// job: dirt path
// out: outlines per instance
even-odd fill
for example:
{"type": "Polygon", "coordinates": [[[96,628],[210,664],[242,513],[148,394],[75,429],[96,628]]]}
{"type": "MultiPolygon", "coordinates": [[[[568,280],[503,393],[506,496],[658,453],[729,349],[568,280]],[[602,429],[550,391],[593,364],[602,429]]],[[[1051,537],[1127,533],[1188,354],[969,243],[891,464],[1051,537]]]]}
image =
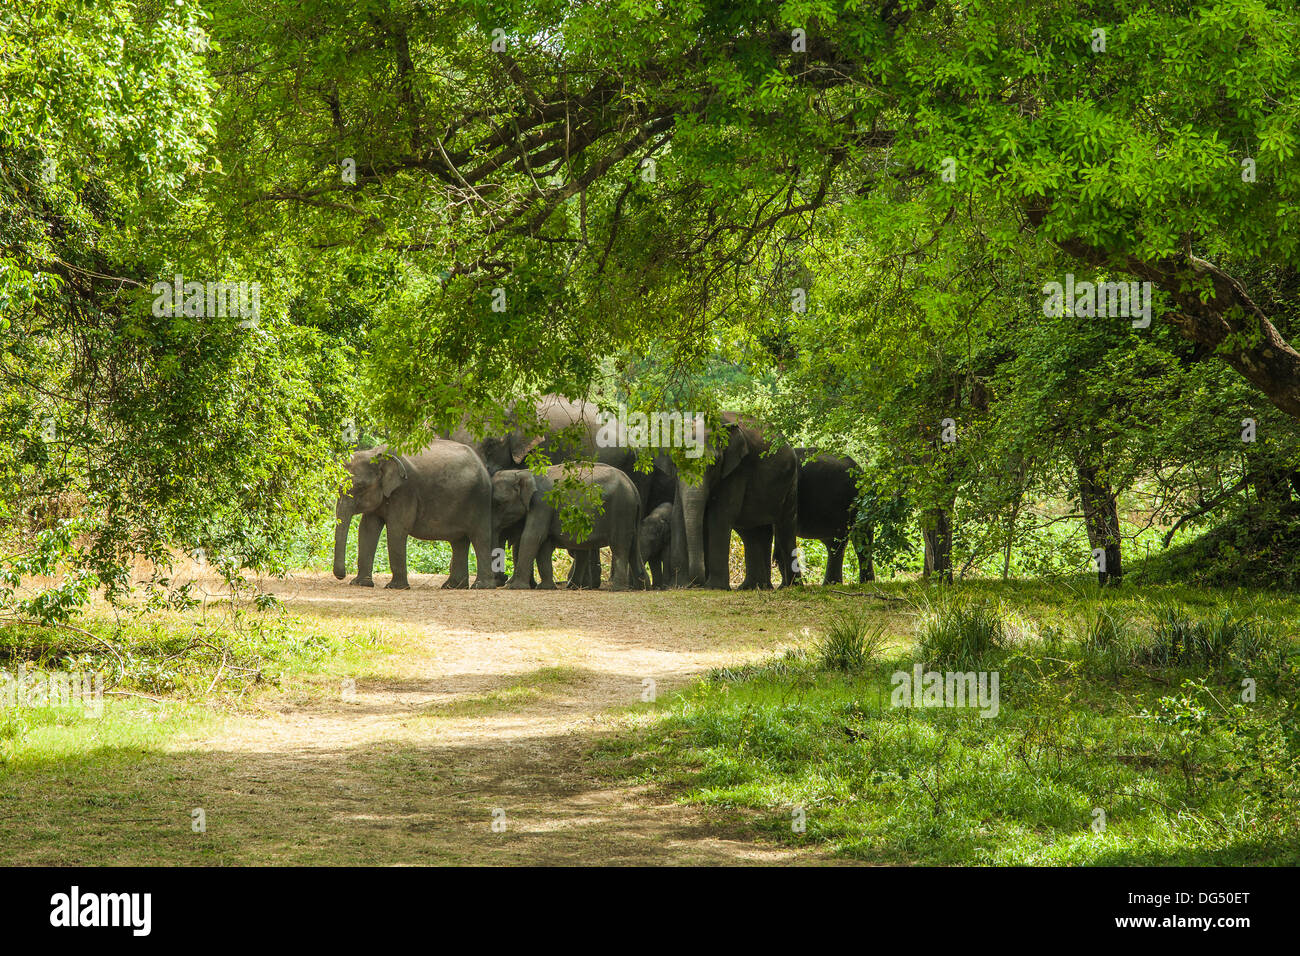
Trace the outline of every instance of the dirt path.
{"type": "Polygon", "coordinates": [[[231,863],[467,863],[772,864],[832,862],[820,855],[755,843],[713,817],[643,788],[626,788],[601,780],[586,754],[596,740],[629,718],[616,710],[641,700],[650,679],[662,695],[712,667],[765,656],[789,641],[804,621],[774,622],[769,594],[443,591],[440,578],[422,577],[409,592],[355,589],[320,574],[270,584],[289,610],[345,635],[380,634],[392,650],[376,676],[338,680],[338,694],[289,695],[258,716],[234,718],[210,736],[177,744],[172,770],[208,817],[208,837],[217,861],[231,863]]]}

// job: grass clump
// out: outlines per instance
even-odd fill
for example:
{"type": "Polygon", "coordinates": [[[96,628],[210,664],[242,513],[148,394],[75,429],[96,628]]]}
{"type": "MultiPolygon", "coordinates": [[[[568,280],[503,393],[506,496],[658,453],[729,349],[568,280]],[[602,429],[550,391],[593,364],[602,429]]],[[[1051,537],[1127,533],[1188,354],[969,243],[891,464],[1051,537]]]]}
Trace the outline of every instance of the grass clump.
{"type": "Polygon", "coordinates": [[[1234,663],[1247,666],[1275,657],[1280,645],[1275,629],[1251,615],[1232,608],[1224,608],[1212,616],[1195,618],[1183,607],[1170,603],[1156,607],[1150,639],[1139,653],[1139,662],[1162,667],[1187,667],[1202,666],[1221,671],[1234,663]]]}
{"type": "Polygon", "coordinates": [[[846,609],[838,612],[831,618],[825,634],[816,644],[816,658],[822,669],[852,673],[862,672],[875,662],[886,642],[883,623],[875,622],[862,609],[846,609]]]}
{"type": "Polygon", "coordinates": [[[944,592],[940,597],[929,602],[923,614],[917,640],[917,654],[920,661],[930,669],[959,671],[979,670],[981,666],[1009,648],[1012,630],[1007,613],[1000,602],[983,597],[965,595],[960,592],[944,592]]]}

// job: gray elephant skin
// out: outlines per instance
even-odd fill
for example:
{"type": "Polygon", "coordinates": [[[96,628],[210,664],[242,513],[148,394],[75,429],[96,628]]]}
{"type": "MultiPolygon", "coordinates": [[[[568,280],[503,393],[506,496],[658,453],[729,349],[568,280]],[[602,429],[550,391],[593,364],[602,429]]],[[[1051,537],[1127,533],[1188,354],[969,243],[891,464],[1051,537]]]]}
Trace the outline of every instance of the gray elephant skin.
{"type": "Polygon", "coordinates": [[[452,548],[451,572],[444,588],[469,587],[468,552],[473,547],[478,567],[474,588],[494,588],[491,570],[492,524],[492,484],[486,468],[475,452],[459,442],[438,439],[419,452],[406,456],[391,454],[385,446],[356,452],[346,466],[351,478],[350,486],[336,502],[336,525],[333,574],[340,579],[346,576],[347,540],[353,516],[361,515],[358,533],[358,572],[351,584],[373,587],[373,561],[381,530],[387,529],[387,543],[392,579],[386,588],[403,590],[409,587],[406,556],[407,538],[450,541],[452,548]]]}
{"type": "MultiPolygon", "coordinates": [[[[513,428],[508,434],[478,439],[463,425],[450,434],[450,438],[468,445],[478,453],[492,476],[503,470],[523,469],[528,455],[536,449],[554,465],[577,459],[593,460],[620,469],[631,479],[643,501],[649,496],[652,476],[635,468],[639,453],[627,444],[625,435],[619,432],[616,444],[603,446],[596,441],[601,426],[597,418],[599,407],[591,402],[574,400],[554,394],[546,394],[529,407],[512,404],[506,418],[513,428]]],[[[568,587],[598,588],[600,583],[599,553],[590,551],[575,555],[574,569],[568,587]]],[[[504,539],[494,540],[495,547],[510,542],[518,560],[516,538],[520,528],[501,527],[504,539]]],[[[639,567],[635,572],[637,580],[643,580],[643,572],[639,567]]]]}
{"type": "Polygon", "coordinates": [[[552,553],[557,546],[574,553],[593,552],[598,556],[601,546],[611,548],[611,589],[626,590],[634,579],[634,570],[641,563],[636,542],[641,499],[627,474],[609,465],[572,462],[551,467],[541,476],[526,470],[499,471],[492,479],[494,522],[503,527],[518,523],[522,519],[524,524],[513,576],[505,587],[513,589],[530,588],[532,566],[536,560],[541,589],[554,589],[552,553]],[[592,532],[580,539],[564,531],[561,525],[559,510],[545,497],[566,475],[599,488],[603,511],[592,515],[592,532]]]}
{"type": "Polygon", "coordinates": [[[728,412],[722,415],[721,433],[715,437],[711,427],[705,433],[707,463],[701,483],[692,486],[685,476],[679,476],[674,503],[672,557],[674,583],[680,586],[703,586],[714,589],[730,590],[730,539],[734,529],[744,544],[746,570],[741,589],[770,589],[773,536],[783,587],[800,582],[795,564],[798,464],[792,447],[768,436],[753,420],[728,412]]]}
{"type": "Polygon", "coordinates": [[[859,566],[859,584],[873,580],[872,551],[872,528],[869,523],[856,528],[857,514],[859,465],[851,457],[824,452],[809,448],[796,448],[795,452],[799,464],[797,526],[798,537],[820,540],[827,550],[827,561],[823,584],[843,584],[843,561],[846,545],[852,542],[859,566]]]}
{"type": "Polygon", "coordinates": [[[638,545],[642,560],[648,565],[653,588],[662,589],[668,585],[665,567],[670,551],[673,506],[671,502],[664,502],[655,507],[641,522],[638,538],[638,545]]]}

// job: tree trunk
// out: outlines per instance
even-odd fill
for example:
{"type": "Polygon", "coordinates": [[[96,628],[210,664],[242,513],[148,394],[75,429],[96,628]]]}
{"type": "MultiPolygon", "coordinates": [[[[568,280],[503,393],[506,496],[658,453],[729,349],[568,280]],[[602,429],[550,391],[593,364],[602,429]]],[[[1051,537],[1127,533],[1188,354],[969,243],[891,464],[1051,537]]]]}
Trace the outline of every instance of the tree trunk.
{"type": "Polygon", "coordinates": [[[947,583],[952,583],[952,529],[947,509],[941,507],[928,509],[922,516],[922,528],[925,550],[923,575],[927,580],[933,575],[947,583]]]}
{"type": "Polygon", "coordinates": [[[1023,499],[1023,489],[1016,497],[1008,519],[1007,537],[1004,552],[1004,559],[1001,578],[1005,583],[1009,577],[1009,567],[1014,540],[1015,528],[1019,512],[1023,499]]]}
{"type": "Polygon", "coordinates": [[[1117,498],[1107,479],[1101,475],[1099,468],[1090,461],[1080,460],[1076,466],[1079,485],[1079,496],[1089,540],[1097,566],[1098,579],[1101,586],[1118,586],[1122,579],[1122,557],[1117,498]]]}

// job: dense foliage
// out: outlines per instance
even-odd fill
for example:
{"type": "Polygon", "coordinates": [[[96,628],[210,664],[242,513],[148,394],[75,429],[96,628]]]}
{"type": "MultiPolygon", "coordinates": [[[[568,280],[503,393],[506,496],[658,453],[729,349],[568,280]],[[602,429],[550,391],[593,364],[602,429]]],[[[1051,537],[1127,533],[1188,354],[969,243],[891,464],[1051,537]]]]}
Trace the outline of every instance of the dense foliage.
{"type": "Polygon", "coordinates": [[[147,3],[22,0],[0,12],[0,511],[11,538],[0,593],[13,606],[19,579],[68,567],[61,589],[23,599],[22,615],[65,616],[98,584],[120,592],[134,556],[164,562],[171,547],[274,568],[324,512],[343,452],[355,439],[417,444],[476,408],[531,390],[604,395],[641,407],[742,408],[765,417],[793,439],[851,452],[867,465],[863,518],[880,526],[883,561],[936,574],[1038,574],[1097,566],[1102,582],[1119,582],[1133,562],[1229,515],[1276,543],[1293,521],[1300,358],[1285,340],[1295,332],[1300,24],[1292,4],[1266,0],[1088,4],[991,0],[554,2],[390,0],[147,3]],[[255,283],[261,302],[253,321],[159,308],[158,282],[255,283]],[[1150,282],[1144,318],[1046,306],[1047,283],[1150,282]]]}

